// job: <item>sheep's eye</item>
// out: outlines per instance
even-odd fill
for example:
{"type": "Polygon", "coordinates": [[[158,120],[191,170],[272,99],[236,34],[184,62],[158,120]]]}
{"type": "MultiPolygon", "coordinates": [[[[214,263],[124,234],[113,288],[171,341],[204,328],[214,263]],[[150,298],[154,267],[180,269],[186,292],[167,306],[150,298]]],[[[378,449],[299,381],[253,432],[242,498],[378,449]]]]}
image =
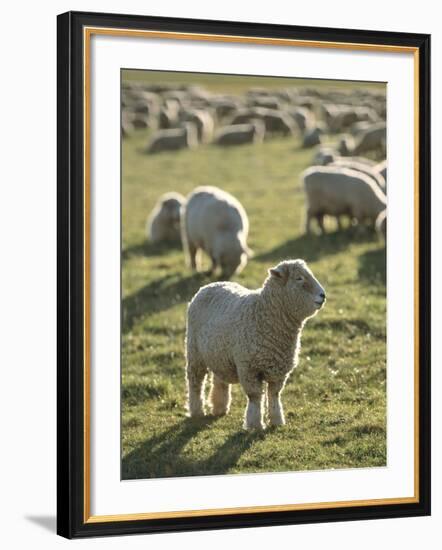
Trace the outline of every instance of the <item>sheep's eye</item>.
{"type": "Polygon", "coordinates": [[[296,281],[299,282],[303,282],[304,280],[305,279],[301,276],[300,276],[296,278],[296,281]]]}

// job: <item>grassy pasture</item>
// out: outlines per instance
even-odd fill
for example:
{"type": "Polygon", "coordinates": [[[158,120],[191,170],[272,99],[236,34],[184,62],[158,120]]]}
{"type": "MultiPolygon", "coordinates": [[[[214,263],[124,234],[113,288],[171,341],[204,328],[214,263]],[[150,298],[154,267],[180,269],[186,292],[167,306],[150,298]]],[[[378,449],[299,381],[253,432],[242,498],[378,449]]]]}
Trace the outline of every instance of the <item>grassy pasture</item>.
{"type": "MultiPolygon", "coordinates": [[[[138,131],[122,144],[122,458],[122,479],[382,466],[386,464],[386,299],[385,249],[373,233],[356,232],[351,228],[338,233],[333,222],[327,221],[328,235],[307,237],[303,234],[304,198],[298,176],[311,162],[313,151],[301,149],[298,141],[293,139],[273,139],[263,144],[224,149],[209,145],[193,150],[147,156],[140,152],[148,139],[149,131],[138,131]],[[261,433],[246,433],[241,429],[246,399],[238,386],[234,387],[231,412],[227,417],[195,421],[185,417],[184,340],[186,305],[198,288],[211,281],[201,274],[193,275],[186,269],[182,251],[177,247],[151,246],[145,239],[145,220],[160,194],[173,189],[187,195],[196,185],[216,185],[235,195],[245,207],[250,219],[249,245],[256,253],[244,271],[234,279],[250,288],[260,287],[269,267],[286,258],[304,258],[327,291],[328,300],[325,307],[304,329],[299,367],[292,374],[283,394],[287,425],[261,433]]],[[[197,81],[212,91],[239,93],[251,85],[274,85],[269,80],[224,82],[212,83],[193,75],[181,76],[176,82],[197,81]]],[[[153,74],[127,71],[127,78],[150,79],[153,74]]],[[[164,73],[157,81],[169,81],[173,77],[164,73]]]]}

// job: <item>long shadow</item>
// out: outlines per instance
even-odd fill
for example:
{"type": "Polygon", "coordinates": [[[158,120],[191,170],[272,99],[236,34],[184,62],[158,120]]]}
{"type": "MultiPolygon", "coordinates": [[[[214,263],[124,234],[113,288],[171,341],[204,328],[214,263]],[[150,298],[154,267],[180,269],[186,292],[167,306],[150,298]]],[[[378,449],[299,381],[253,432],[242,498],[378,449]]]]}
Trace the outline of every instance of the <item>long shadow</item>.
{"type": "Polygon", "coordinates": [[[206,459],[197,463],[194,467],[195,472],[194,475],[209,475],[224,474],[228,472],[232,467],[236,465],[241,456],[252,446],[255,441],[261,440],[265,437],[265,433],[257,431],[251,432],[240,431],[233,434],[217,449],[215,453],[206,459]]]}
{"type": "Polygon", "coordinates": [[[207,416],[200,419],[193,419],[187,418],[174,425],[165,431],[148,439],[122,459],[122,479],[128,479],[166,477],[174,476],[178,472],[185,472],[188,467],[187,461],[183,459],[180,452],[187,443],[200,432],[209,428],[212,423],[216,421],[216,417],[207,416]]]}
{"type": "Polygon", "coordinates": [[[122,329],[124,334],[131,330],[136,319],[147,313],[155,313],[166,310],[175,305],[190,300],[191,298],[200,287],[207,277],[202,273],[196,273],[184,278],[181,273],[172,273],[149,283],[134,293],[126,297],[122,301],[122,308],[123,318],[122,329]]]}
{"type": "Polygon", "coordinates": [[[213,475],[226,473],[234,466],[245,451],[256,441],[261,439],[265,436],[258,432],[237,432],[233,434],[210,456],[202,460],[191,460],[185,456],[181,452],[185,445],[200,432],[209,428],[218,418],[209,416],[202,419],[187,419],[164,432],[147,440],[124,458],[122,462],[122,479],[138,479],[168,477],[176,477],[194,475],[213,475]]]}
{"type": "Polygon", "coordinates": [[[377,284],[382,283],[385,287],[386,283],[386,247],[368,251],[359,256],[359,263],[358,274],[360,279],[370,283],[377,284]]]}
{"type": "Polygon", "coordinates": [[[356,228],[349,228],[345,230],[327,233],[322,235],[306,234],[294,239],[290,239],[271,250],[256,256],[254,259],[261,262],[270,261],[278,261],[289,258],[302,258],[309,262],[314,261],[325,256],[335,254],[343,250],[351,244],[355,242],[366,242],[374,240],[373,233],[366,231],[361,232],[356,230],[356,228]]]}
{"type": "Polygon", "coordinates": [[[146,257],[157,256],[162,256],[167,254],[173,251],[178,251],[182,250],[182,246],[180,242],[174,242],[152,243],[146,241],[136,244],[122,250],[122,260],[124,261],[134,256],[142,256],[146,257]]]}

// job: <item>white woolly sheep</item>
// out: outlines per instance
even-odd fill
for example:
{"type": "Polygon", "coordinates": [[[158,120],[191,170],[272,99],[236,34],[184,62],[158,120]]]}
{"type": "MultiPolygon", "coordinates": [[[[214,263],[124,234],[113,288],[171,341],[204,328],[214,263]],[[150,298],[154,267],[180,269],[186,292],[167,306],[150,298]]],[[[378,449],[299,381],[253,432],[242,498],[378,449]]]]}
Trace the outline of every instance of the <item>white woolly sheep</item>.
{"type": "Polygon", "coordinates": [[[360,155],[370,151],[378,151],[385,152],[386,146],[386,126],[385,122],[379,122],[355,135],[354,140],[350,135],[341,141],[340,148],[341,155],[360,155]]]}
{"type": "Polygon", "coordinates": [[[352,160],[351,161],[352,157],[342,157],[336,159],[332,162],[327,165],[332,166],[337,166],[352,169],[367,175],[373,179],[381,190],[385,193],[386,189],[386,183],[384,178],[379,171],[365,163],[357,162],[359,161],[352,160]]]}
{"type": "Polygon", "coordinates": [[[215,134],[214,143],[221,146],[231,146],[254,143],[260,143],[264,140],[265,128],[263,122],[259,120],[255,120],[254,122],[245,124],[236,124],[223,127],[215,134]]]}
{"type": "Polygon", "coordinates": [[[346,215],[360,223],[367,221],[374,224],[379,213],[386,208],[386,198],[373,179],[361,172],[336,166],[312,166],[301,174],[305,189],[307,202],[306,232],[311,233],[311,222],[314,217],[317,221],[321,232],[325,232],[323,221],[325,214],[336,217],[339,229],[341,229],[340,216],[346,215]]]}
{"type": "Polygon", "coordinates": [[[264,122],[265,126],[265,131],[271,134],[280,134],[284,136],[294,135],[296,128],[295,122],[288,113],[281,111],[265,108],[267,109],[262,109],[260,119],[264,122]]]}
{"type": "Polygon", "coordinates": [[[273,426],[283,425],[285,421],[281,399],[281,394],[289,375],[298,363],[302,329],[307,319],[313,317],[325,303],[325,292],[303,260],[287,260],[269,270],[269,274],[262,287],[256,290],[250,290],[236,283],[226,282],[212,283],[201,288],[193,298],[188,308],[186,339],[186,373],[188,392],[188,409],[191,417],[204,416],[204,387],[207,374],[211,372],[213,376],[210,398],[213,415],[223,415],[229,412],[231,384],[239,383],[247,397],[247,405],[243,425],[247,429],[263,429],[263,408],[264,382],[266,386],[269,424],[273,426]]]}
{"type": "Polygon", "coordinates": [[[308,109],[304,107],[294,107],[290,109],[289,108],[288,112],[295,121],[300,131],[303,132],[315,126],[315,115],[308,109]]]}
{"type": "Polygon", "coordinates": [[[181,116],[181,120],[195,124],[197,131],[198,138],[199,142],[205,144],[210,142],[213,136],[214,130],[214,122],[213,118],[207,110],[198,109],[186,110],[182,112],[181,116]]]}
{"type": "Polygon", "coordinates": [[[174,151],[187,148],[193,148],[198,145],[197,132],[195,125],[191,123],[187,123],[181,128],[159,130],[153,135],[145,151],[150,154],[165,151],[174,151]]]}
{"type": "Polygon", "coordinates": [[[190,266],[194,271],[199,269],[198,253],[201,248],[210,257],[212,264],[210,273],[214,272],[217,268],[221,268],[221,277],[227,279],[244,268],[247,262],[247,258],[251,253],[247,246],[249,223],[247,215],[241,203],[234,197],[228,193],[216,187],[208,186],[203,186],[195,189],[188,197],[186,205],[182,210],[182,239],[190,266]]]}
{"type": "Polygon", "coordinates": [[[161,196],[148,218],[146,225],[146,236],[152,243],[156,243],[164,241],[180,241],[180,211],[185,202],[185,198],[181,194],[174,192],[170,192],[161,196]]]}

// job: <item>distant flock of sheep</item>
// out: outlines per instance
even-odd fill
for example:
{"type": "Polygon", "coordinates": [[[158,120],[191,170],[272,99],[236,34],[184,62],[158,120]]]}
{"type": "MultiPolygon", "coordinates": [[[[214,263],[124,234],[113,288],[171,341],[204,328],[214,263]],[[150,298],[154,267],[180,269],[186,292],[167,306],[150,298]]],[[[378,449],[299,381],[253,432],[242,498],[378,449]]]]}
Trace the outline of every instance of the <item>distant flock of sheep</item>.
{"type": "Polygon", "coordinates": [[[219,146],[231,146],[253,143],[260,143],[274,136],[302,136],[303,147],[312,147],[321,144],[323,134],[343,134],[339,144],[339,151],[342,156],[359,155],[375,150],[385,153],[386,141],[386,102],[384,93],[365,90],[339,91],[322,91],[315,88],[287,88],[283,89],[251,88],[243,95],[211,94],[201,86],[189,85],[174,86],[125,81],[122,88],[122,133],[125,138],[138,128],[149,128],[154,132],[145,148],[145,153],[155,153],[196,147],[200,144],[212,143],[219,146]]]}
{"type": "MultiPolygon", "coordinates": [[[[306,320],[316,314],[325,303],[325,291],[303,260],[286,260],[271,268],[261,288],[250,290],[227,280],[243,269],[252,253],[247,244],[249,223],[245,209],[234,196],[217,187],[203,186],[193,190],[187,198],[173,191],[160,197],[147,222],[147,236],[152,243],[182,240],[189,266],[196,272],[200,269],[199,252],[204,251],[211,260],[210,274],[218,270],[222,281],[203,286],[189,303],[186,333],[186,373],[189,416],[196,417],[205,415],[204,388],[207,375],[212,373],[212,385],[208,404],[213,415],[227,414],[230,406],[231,384],[240,383],[247,397],[244,425],[246,429],[264,428],[266,404],[269,425],[282,425],[285,421],[280,396],[289,374],[297,366],[301,333],[306,320]]],[[[147,148],[150,153],[212,142],[221,146],[262,141],[272,134],[291,135],[296,131],[303,132],[304,146],[319,145],[325,124],[328,134],[349,131],[354,134],[342,137],[336,148],[321,147],[316,151],[312,165],[300,175],[306,198],[306,232],[310,234],[312,221],[316,219],[320,232],[324,232],[324,216],[334,216],[340,229],[343,217],[348,217],[352,223],[372,225],[386,239],[386,203],[387,161],[376,162],[361,155],[374,150],[378,158],[385,157],[386,147],[385,118],[385,98],[383,94],[353,91],[352,95],[342,92],[323,94],[315,90],[271,92],[253,88],[242,98],[230,96],[211,96],[199,87],[189,86],[174,89],[126,84],[124,91],[123,130],[126,124],[138,125],[140,120],[156,129],[147,148]]]]}

